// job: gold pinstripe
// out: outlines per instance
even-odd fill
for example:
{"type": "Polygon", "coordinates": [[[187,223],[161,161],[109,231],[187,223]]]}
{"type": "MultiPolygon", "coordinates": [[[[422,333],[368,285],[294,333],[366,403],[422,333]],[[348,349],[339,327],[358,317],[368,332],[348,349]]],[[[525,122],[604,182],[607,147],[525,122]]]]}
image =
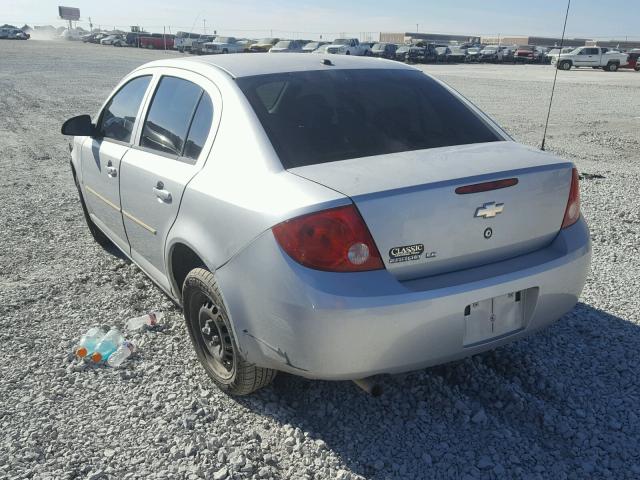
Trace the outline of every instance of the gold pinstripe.
{"type": "Polygon", "coordinates": [[[85,189],[92,194],[117,211],[120,212],[135,223],[140,226],[154,235],[158,232],[156,230],[126,211],[122,209],[112,202],[94,190],[90,186],[85,185],[85,189]]]}

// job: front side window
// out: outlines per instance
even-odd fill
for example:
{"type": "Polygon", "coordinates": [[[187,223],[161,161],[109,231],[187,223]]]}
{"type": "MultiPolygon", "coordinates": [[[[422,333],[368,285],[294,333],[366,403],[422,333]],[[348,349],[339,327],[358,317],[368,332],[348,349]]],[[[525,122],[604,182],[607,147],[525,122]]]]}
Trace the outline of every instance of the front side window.
{"type": "Polygon", "coordinates": [[[285,168],[291,168],[340,160],[439,147],[496,141],[503,139],[465,104],[437,82],[420,71],[388,69],[356,69],[281,73],[238,78],[237,83],[250,102],[285,168]],[[395,95],[378,95],[386,91],[393,91],[395,95]]]}
{"type": "Polygon", "coordinates": [[[98,129],[101,137],[126,142],[130,141],[137,113],[151,78],[150,74],[132,79],[127,83],[113,96],[105,107],[102,113],[98,129]]]}
{"type": "Polygon", "coordinates": [[[189,128],[197,106],[203,93],[203,89],[197,85],[184,79],[164,75],[159,83],[155,93],[144,124],[140,142],[141,146],[172,155],[178,156],[182,155],[189,128]]]}

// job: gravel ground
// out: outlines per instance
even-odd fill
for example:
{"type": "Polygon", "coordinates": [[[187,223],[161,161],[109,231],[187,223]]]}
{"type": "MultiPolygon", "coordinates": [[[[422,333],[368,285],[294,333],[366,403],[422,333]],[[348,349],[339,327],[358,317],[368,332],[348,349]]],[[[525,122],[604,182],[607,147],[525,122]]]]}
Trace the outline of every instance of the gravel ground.
{"type": "MultiPolygon", "coordinates": [[[[640,477],[639,281],[640,209],[637,193],[639,183],[640,73],[583,70],[560,73],[547,148],[574,160],[585,177],[581,182],[584,213],[591,226],[594,245],[593,267],[579,305],[554,326],[530,338],[460,362],[402,375],[381,378],[386,393],[378,399],[365,396],[351,382],[318,382],[280,374],[273,385],[246,399],[231,399],[215,389],[197,363],[180,313],[134,266],[98,248],[86,229],[69,170],[67,142],[59,133],[60,124],[71,115],[95,111],[121,76],[145,61],[172,54],[67,43],[3,41],[0,45],[0,420],[0,478],[306,478],[310,479],[503,478],[636,478],[640,477]],[[96,323],[122,325],[126,318],[157,308],[169,314],[163,328],[134,336],[140,353],[122,369],[85,368],[71,361],[69,351],[80,333],[96,323]]],[[[495,118],[520,142],[539,144],[553,70],[547,66],[426,66],[427,70],[451,84],[495,118]]]]}

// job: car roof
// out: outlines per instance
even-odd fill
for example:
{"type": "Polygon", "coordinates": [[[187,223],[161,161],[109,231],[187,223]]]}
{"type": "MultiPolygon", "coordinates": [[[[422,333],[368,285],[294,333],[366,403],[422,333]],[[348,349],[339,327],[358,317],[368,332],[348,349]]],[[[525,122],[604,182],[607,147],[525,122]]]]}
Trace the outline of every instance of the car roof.
{"type": "Polygon", "coordinates": [[[234,78],[267,74],[284,73],[314,70],[339,69],[391,69],[414,70],[413,67],[393,61],[376,58],[329,54],[325,56],[294,53],[284,53],[276,55],[243,53],[238,54],[218,55],[160,60],[143,65],[139,68],[158,67],[165,67],[184,68],[203,72],[209,67],[214,67],[224,71],[234,78]],[[324,60],[329,60],[332,64],[326,65],[324,60]]]}

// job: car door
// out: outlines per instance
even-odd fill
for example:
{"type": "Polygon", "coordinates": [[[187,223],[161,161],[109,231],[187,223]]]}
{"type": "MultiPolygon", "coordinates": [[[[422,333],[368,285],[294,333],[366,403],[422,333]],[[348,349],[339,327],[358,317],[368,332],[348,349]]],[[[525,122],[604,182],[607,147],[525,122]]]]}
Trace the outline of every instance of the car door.
{"type": "Polygon", "coordinates": [[[137,127],[140,111],[151,81],[151,75],[140,75],[126,81],[112,96],[103,107],[96,123],[97,136],[84,139],[81,151],[82,187],[87,208],[94,223],[122,250],[128,252],[129,248],[122,220],[119,189],[120,181],[119,173],[121,160],[127,153],[137,127]]]}
{"type": "Polygon", "coordinates": [[[157,75],[153,95],[144,113],[136,144],[126,157],[122,166],[121,191],[122,211],[125,228],[130,245],[132,258],[167,291],[171,289],[167,274],[164,250],[167,235],[176,218],[185,187],[202,166],[212,143],[213,126],[218,124],[221,106],[220,94],[213,84],[199,75],[175,69],[164,69],[157,75]]]}
{"type": "Polygon", "coordinates": [[[589,48],[588,56],[589,62],[589,66],[596,67],[601,66],[601,49],[599,48],[589,48]]]}

